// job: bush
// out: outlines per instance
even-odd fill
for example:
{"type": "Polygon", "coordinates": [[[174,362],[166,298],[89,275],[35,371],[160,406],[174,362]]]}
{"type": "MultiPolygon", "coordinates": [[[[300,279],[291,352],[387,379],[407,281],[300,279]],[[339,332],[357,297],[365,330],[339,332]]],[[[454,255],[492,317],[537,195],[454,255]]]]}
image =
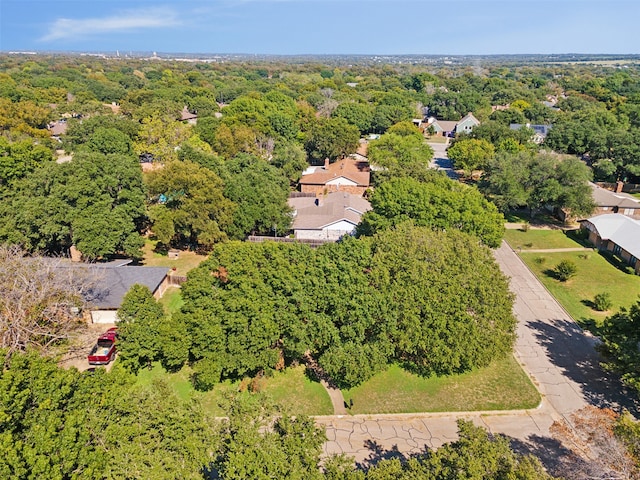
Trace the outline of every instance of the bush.
{"type": "Polygon", "coordinates": [[[526,222],[523,222],[520,230],[525,233],[529,231],[530,227],[530,223],[525,221],[526,222]]]}
{"type": "Polygon", "coordinates": [[[605,311],[609,310],[612,306],[612,302],[610,293],[605,292],[595,295],[594,300],[594,308],[598,311],[605,311]]]}
{"type": "Polygon", "coordinates": [[[546,257],[540,256],[534,258],[534,262],[539,265],[541,265],[545,263],[546,261],[546,257]]]}
{"type": "Polygon", "coordinates": [[[560,281],[564,282],[575,275],[577,272],[577,265],[573,262],[569,260],[563,260],[555,266],[554,273],[555,271],[556,276],[560,281]]]}

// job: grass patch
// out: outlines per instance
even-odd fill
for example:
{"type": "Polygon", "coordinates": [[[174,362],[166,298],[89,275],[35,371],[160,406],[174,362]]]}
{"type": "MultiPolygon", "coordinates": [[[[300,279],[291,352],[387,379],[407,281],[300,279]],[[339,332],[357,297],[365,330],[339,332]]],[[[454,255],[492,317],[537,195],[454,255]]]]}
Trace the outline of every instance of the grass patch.
{"type": "Polygon", "coordinates": [[[426,141],[427,143],[431,143],[446,144],[448,139],[447,137],[441,135],[435,134],[431,136],[425,136],[426,141]]]}
{"type": "Polygon", "coordinates": [[[424,378],[411,373],[395,365],[359,386],[342,392],[348,405],[353,400],[352,414],[436,412],[449,412],[491,410],[529,409],[537,407],[541,399],[539,394],[529,378],[518,364],[511,354],[507,358],[493,362],[490,366],[467,373],[453,376],[424,378]]]}
{"type": "Polygon", "coordinates": [[[158,302],[163,306],[166,313],[170,315],[179,311],[182,306],[184,302],[181,296],[181,289],[174,286],[169,286],[158,302]]]}
{"type": "Polygon", "coordinates": [[[330,399],[326,391],[320,383],[310,380],[305,374],[305,367],[301,365],[296,367],[289,367],[285,371],[277,372],[271,377],[266,379],[264,391],[280,405],[287,407],[290,412],[293,413],[312,415],[328,415],[333,414],[333,407],[330,399]]]}
{"type": "MultiPolygon", "coordinates": [[[[261,379],[262,390],[278,404],[293,414],[322,415],[328,415],[333,413],[332,405],[327,393],[321,385],[308,379],[304,374],[305,366],[296,366],[275,373],[272,377],[261,379]]],[[[158,363],[154,363],[152,369],[143,369],[138,373],[137,380],[139,385],[149,385],[155,380],[162,379],[168,384],[180,399],[187,401],[194,399],[199,401],[208,416],[225,416],[225,411],[221,406],[228,394],[238,392],[240,383],[227,381],[217,385],[209,392],[200,392],[195,390],[190,381],[192,370],[187,366],[175,373],[166,372],[158,363]]]]}
{"type": "Polygon", "coordinates": [[[552,294],[576,321],[596,334],[604,318],[616,311],[622,306],[628,307],[637,301],[640,290],[640,276],[624,273],[612,265],[601,255],[596,252],[586,254],[582,252],[547,253],[541,254],[527,253],[522,250],[521,257],[534,273],[552,294]],[[576,275],[566,282],[561,282],[544,273],[565,259],[574,262],[578,268],[576,275]],[[605,312],[598,312],[592,308],[595,295],[604,292],[610,293],[613,307],[613,311],[605,312]],[[545,259],[541,264],[536,258],[543,255],[545,259]]]}
{"type": "Polygon", "coordinates": [[[584,246],[578,242],[574,234],[562,230],[540,229],[530,229],[526,232],[516,229],[506,229],[504,238],[514,250],[520,250],[566,248],[579,248],[584,246]]]}
{"type": "Polygon", "coordinates": [[[174,274],[184,276],[187,272],[196,267],[203,261],[209,258],[205,255],[199,255],[194,252],[186,250],[180,251],[178,258],[174,259],[170,259],[165,252],[160,252],[156,250],[157,240],[146,239],[143,249],[143,257],[142,264],[148,266],[174,268],[174,274]]]}
{"type": "Polygon", "coordinates": [[[533,217],[531,218],[528,210],[514,210],[504,214],[505,218],[508,223],[528,223],[533,226],[542,225],[552,225],[560,228],[566,225],[560,220],[545,211],[537,211],[533,217]]]}

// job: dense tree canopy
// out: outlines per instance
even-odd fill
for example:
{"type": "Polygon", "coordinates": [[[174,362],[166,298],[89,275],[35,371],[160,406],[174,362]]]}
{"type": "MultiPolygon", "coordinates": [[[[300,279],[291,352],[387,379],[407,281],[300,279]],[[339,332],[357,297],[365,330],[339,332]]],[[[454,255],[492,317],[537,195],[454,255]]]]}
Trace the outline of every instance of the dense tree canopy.
{"type": "Polygon", "coordinates": [[[140,169],[136,159],[125,155],[90,153],[78,153],[72,162],[58,164],[51,162],[15,184],[11,200],[4,203],[1,208],[5,222],[0,229],[0,238],[23,245],[29,251],[61,252],[75,244],[88,260],[119,253],[138,256],[143,242],[139,232],[145,213],[145,196],[140,169]]]}
{"type": "Polygon", "coordinates": [[[210,460],[209,454],[213,446],[212,428],[204,422],[201,408],[178,399],[165,384],[159,382],[147,387],[135,386],[133,379],[116,367],[109,375],[103,370],[87,373],[61,369],[52,362],[33,353],[26,355],[14,355],[0,374],[0,474],[3,478],[30,479],[40,476],[67,479],[80,477],[91,478],[184,478],[193,479],[202,478],[202,470],[210,460]]]}
{"type": "Polygon", "coordinates": [[[454,143],[447,151],[448,156],[454,163],[454,168],[465,171],[466,174],[470,174],[473,170],[482,169],[486,164],[488,160],[492,159],[495,155],[495,149],[493,145],[487,141],[482,139],[464,139],[454,143]]]}
{"type": "Polygon", "coordinates": [[[189,161],[174,161],[167,164],[164,168],[150,172],[145,180],[150,194],[156,202],[149,208],[149,215],[153,222],[153,231],[160,241],[167,245],[174,241],[183,242],[195,247],[201,245],[207,247],[227,238],[226,231],[233,221],[233,213],[236,207],[234,203],[223,196],[223,181],[211,170],[189,161]]]}
{"type": "Polygon", "coordinates": [[[382,170],[376,170],[374,177],[376,183],[380,183],[389,178],[398,177],[407,177],[422,178],[429,169],[429,164],[433,156],[433,150],[424,140],[422,134],[413,132],[406,134],[395,133],[391,132],[383,135],[377,140],[370,142],[368,150],[369,161],[374,166],[382,170]]]}
{"type": "Polygon", "coordinates": [[[193,272],[183,288],[185,303],[182,316],[191,337],[191,356],[200,386],[206,389],[223,378],[235,378],[275,369],[292,360],[299,360],[307,350],[317,356],[321,365],[342,385],[358,384],[393,361],[401,361],[423,374],[460,372],[482,365],[509,351],[513,338],[514,321],[510,311],[511,295],[488,250],[470,236],[452,231],[445,233],[405,225],[381,232],[371,238],[345,241],[313,250],[303,245],[229,243],[215,247],[210,259],[193,272]]]}
{"type": "Polygon", "coordinates": [[[601,347],[606,356],[607,362],[605,366],[622,374],[623,381],[640,393],[640,377],[638,368],[640,364],[640,352],[639,348],[640,336],[640,330],[638,326],[640,322],[640,301],[628,308],[623,308],[617,313],[605,319],[600,337],[603,342],[601,347]]]}
{"type": "Polygon", "coordinates": [[[411,178],[400,178],[389,180],[377,188],[371,197],[372,211],[365,213],[356,231],[361,235],[370,235],[378,231],[391,227],[408,220],[420,226],[427,226],[437,230],[444,230],[455,228],[478,237],[487,245],[494,248],[499,246],[504,232],[504,219],[493,204],[489,202],[476,189],[451,180],[443,175],[435,174],[428,182],[420,182],[411,178]]]}
{"type": "Polygon", "coordinates": [[[502,211],[520,207],[528,207],[532,213],[548,205],[567,210],[573,217],[582,217],[590,214],[594,207],[591,191],[588,181],[591,180],[591,170],[580,160],[571,157],[563,158],[556,155],[544,154],[534,154],[530,152],[521,152],[517,154],[502,154],[488,164],[479,187],[502,211]]]}

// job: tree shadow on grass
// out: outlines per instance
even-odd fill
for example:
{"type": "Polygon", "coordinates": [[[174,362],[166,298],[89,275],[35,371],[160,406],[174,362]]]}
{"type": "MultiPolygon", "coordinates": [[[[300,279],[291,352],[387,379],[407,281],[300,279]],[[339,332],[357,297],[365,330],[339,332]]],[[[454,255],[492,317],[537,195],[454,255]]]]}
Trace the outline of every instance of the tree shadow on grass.
{"type": "Polygon", "coordinates": [[[600,364],[601,358],[595,348],[598,342],[596,338],[588,336],[576,323],[561,319],[555,319],[552,324],[537,320],[528,322],[528,327],[534,334],[539,342],[545,349],[550,361],[560,369],[566,377],[575,382],[581,387],[582,393],[588,403],[599,408],[610,408],[618,412],[625,408],[636,417],[640,411],[640,406],[636,394],[623,385],[619,377],[615,374],[604,370],[600,364]]]}

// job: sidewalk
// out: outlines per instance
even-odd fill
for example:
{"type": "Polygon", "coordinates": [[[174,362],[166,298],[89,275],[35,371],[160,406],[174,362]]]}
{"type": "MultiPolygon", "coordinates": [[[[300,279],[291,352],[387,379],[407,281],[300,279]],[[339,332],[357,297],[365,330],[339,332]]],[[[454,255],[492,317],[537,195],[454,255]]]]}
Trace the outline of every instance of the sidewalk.
{"type": "Polygon", "coordinates": [[[494,433],[502,433],[519,441],[522,445],[531,447],[534,442],[538,446],[548,440],[550,424],[589,404],[616,407],[624,406],[633,410],[633,405],[622,393],[622,385],[615,379],[609,378],[600,368],[594,347],[595,339],[582,331],[529,270],[510,247],[505,242],[493,253],[501,269],[511,280],[511,289],[516,295],[514,312],[518,320],[516,344],[514,350],[516,358],[530,376],[544,398],[537,409],[524,411],[437,413],[394,415],[369,415],[316,417],[316,423],[326,428],[328,440],[324,447],[326,454],[341,453],[354,457],[357,463],[365,466],[383,458],[396,457],[419,452],[427,448],[436,448],[456,438],[458,418],[468,419],[494,433]]]}

